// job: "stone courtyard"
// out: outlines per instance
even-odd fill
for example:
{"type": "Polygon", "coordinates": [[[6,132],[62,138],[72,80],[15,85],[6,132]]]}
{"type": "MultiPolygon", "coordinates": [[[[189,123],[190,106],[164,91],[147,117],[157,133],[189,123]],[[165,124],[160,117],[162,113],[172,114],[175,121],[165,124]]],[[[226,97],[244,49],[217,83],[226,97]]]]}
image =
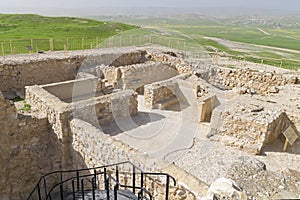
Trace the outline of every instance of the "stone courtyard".
{"type": "MultiPolygon", "coordinates": [[[[147,46],[67,52],[53,52],[37,55],[23,55],[0,58],[0,122],[1,126],[0,151],[0,199],[25,199],[41,175],[56,170],[92,167],[126,161],[130,161],[145,170],[167,172],[174,176],[180,184],[175,188],[171,188],[171,199],[211,199],[211,193],[218,197],[225,196],[230,199],[263,199],[300,198],[300,172],[298,168],[300,161],[300,140],[298,139],[300,127],[300,73],[295,71],[280,72],[239,68],[232,69],[216,66],[207,61],[198,60],[183,56],[181,52],[157,46],[147,46]],[[213,190],[214,181],[223,177],[232,180],[242,189],[234,191],[239,197],[213,190]],[[14,101],[17,97],[22,101],[14,101]]],[[[154,199],[160,199],[158,194],[154,199]]]]}

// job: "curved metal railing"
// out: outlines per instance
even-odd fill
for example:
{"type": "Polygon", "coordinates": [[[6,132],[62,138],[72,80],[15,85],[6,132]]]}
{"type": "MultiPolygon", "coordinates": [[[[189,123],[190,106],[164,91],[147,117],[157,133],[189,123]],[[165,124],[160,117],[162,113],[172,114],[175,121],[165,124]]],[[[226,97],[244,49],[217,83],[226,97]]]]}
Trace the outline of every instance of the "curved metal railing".
{"type": "Polygon", "coordinates": [[[124,162],[92,168],[88,168],[76,170],[55,171],[42,176],[35,187],[30,194],[27,200],[52,200],[57,199],[63,200],[67,194],[72,195],[74,200],[76,195],[81,195],[81,198],[84,199],[85,192],[90,191],[92,194],[92,199],[96,200],[96,191],[106,192],[106,198],[109,199],[111,195],[117,200],[118,196],[118,191],[131,189],[133,194],[138,195],[138,199],[147,199],[151,200],[153,198],[153,194],[146,189],[146,177],[157,176],[165,176],[165,199],[169,200],[169,191],[170,179],[172,180],[174,185],[176,185],[176,179],[167,173],[154,173],[144,172],[132,163],[128,161],[124,162]],[[126,180],[131,180],[121,184],[120,178],[120,174],[124,176],[126,180]],[[120,167],[124,167],[128,165],[130,169],[120,172],[120,167]]]}

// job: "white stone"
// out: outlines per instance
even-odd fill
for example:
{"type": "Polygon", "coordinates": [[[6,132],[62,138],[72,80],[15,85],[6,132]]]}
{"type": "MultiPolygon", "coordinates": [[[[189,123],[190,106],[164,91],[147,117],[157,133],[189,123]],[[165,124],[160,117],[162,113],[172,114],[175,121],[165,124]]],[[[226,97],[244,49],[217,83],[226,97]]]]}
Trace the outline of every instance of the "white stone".
{"type": "Polygon", "coordinates": [[[242,200],[247,200],[247,196],[245,192],[238,186],[237,185],[233,180],[222,177],[222,178],[217,179],[214,183],[211,184],[207,193],[206,198],[210,200],[213,200],[214,195],[218,195],[224,198],[229,199],[227,198],[232,199],[232,198],[242,200]]]}

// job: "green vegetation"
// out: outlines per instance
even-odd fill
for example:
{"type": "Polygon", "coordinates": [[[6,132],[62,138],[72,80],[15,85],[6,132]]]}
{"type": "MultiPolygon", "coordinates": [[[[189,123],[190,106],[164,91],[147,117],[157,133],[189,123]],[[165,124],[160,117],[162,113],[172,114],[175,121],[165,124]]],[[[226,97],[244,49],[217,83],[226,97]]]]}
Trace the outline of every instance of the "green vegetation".
{"type": "Polygon", "coordinates": [[[287,59],[277,60],[270,58],[266,58],[248,57],[249,56],[245,57],[245,60],[248,61],[256,63],[261,63],[262,58],[263,60],[263,64],[265,64],[273,66],[281,67],[287,69],[299,69],[300,67],[300,61],[296,61],[287,59]]]}
{"type": "Polygon", "coordinates": [[[294,34],[300,34],[300,30],[293,34],[290,33],[284,33],[288,35],[282,36],[284,35],[279,35],[278,31],[269,28],[265,28],[265,32],[270,32],[271,35],[266,35],[257,29],[241,26],[242,27],[230,25],[226,26],[220,25],[218,26],[209,26],[187,27],[175,27],[175,29],[189,35],[200,35],[225,39],[238,42],[276,47],[296,50],[300,50],[299,42],[300,43],[299,39],[292,37],[297,37],[299,36],[294,34]]]}
{"type": "Polygon", "coordinates": [[[114,17],[94,16],[93,19],[97,19],[121,22],[161,28],[161,27],[175,30],[192,37],[196,39],[201,38],[204,36],[220,38],[245,43],[270,46],[291,49],[300,50],[300,28],[299,23],[300,15],[276,17],[269,17],[257,18],[255,22],[252,17],[225,18],[225,19],[201,16],[202,15],[181,15],[183,16],[169,17],[143,17],[139,18],[135,16],[133,17],[114,17]]]}
{"type": "Polygon", "coordinates": [[[171,30],[174,32],[162,33],[159,34],[165,36],[165,42],[173,40],[169,38],[177,39],[185,39],[185,45],[182,45],[181,40],[179,40],[179,46],[174,42],[167,44],[160,42],[155,42],[159,44],[182,50],[187,50],[187,47],[194,47],[190,50],[202,51],[197,49],[203,47],[209,55],[216,55],[230,57],[234,59],[266,64],[289,69],[300,69],[299,53],[296,51],[300,51],[300,27],[298,23],[300,16],[262,17],[247,17],[225,18],[226,19],[208,17],[197,15],[181,15],[174,17],[146,17],[130,16],[126,17],[122,16],[94,16],[93,19],[98,19],[110,21],[116,21],[150,27],[154,30],[171,30]],[[177,33],[186,36],[180,38],[177,33]],[[230,41],[238,42],[234,44],[230,41]]]}
{"type": "Polygon", "coordinates": [[[213,47],[219,51],[224,52],[231,55],[236,55],[236,56],[240,55],[244,55],[240,52],[232,50],[229,48],[215,41],[210,39],[198,38],[195,40],[208,51],[211,53],[215,53],[215,50],[214,50],[209,47],[213,47]]]}
{"type": "Polygon", "coordinates": [[[23,107],[18,110],[23,111],[30,111],[31,109],[31,105],[26,103],[25,103],[23,107]]]}
{"type": "Polygon", "coordinates": [[[9,100],[12,100],[10,101],[17,102],[25,100],[18,96],[9,100]]]}
{"type": "Polygon", "coordinates": [[[298,49],[300,52],[300,27],[297,20],[300,16],[290,17],[258,18],[253,20],[253,18],[242,17],[221,19],[196,15],[182,15],[174,17],[128,17],[120,16],[93,17],[91,18],[108,22],[102,22],[89,19],[76,18],[72,17],[46,17],[35,15],[0,15],[0,55],[34,52],[52,50],[67,50],[88,49],[97,47],[114,47],[135,45],[156,44],[182,50],[193,52],[195,56],[200,56],[201,52],[205,54],[224,56],[237,60],[242,60],[259,63],[290,69],[300,69],[300,63],[298,49]],[[143,26],[148,26],[151,28],[137,28],[136,25],[143,26]],[[127,25],[118,22],[137,24],[135,25],[127,25]],[[238,42],[233,45],[231,41],[238,42]]]}
{"type": "Polygon", "coordinates": [[[229,48],[213,40],[201,38],[196,39],[196,41],[206,49],[210,54],[214,54],[219,52],[223,52],[226,53],[225,57],[230,57],[233,59],[239,60],[243,60],[256,63],[261,63],[288,69],[296,69],[300,68],[300,62],[296,60],[288,59],[281,55],[275,53],[269,52],[255,52],[250,54],[248,53],[236,51],[229,48]],[[215,51],[217,50],[218,52],[215,51]]]}
{"type": "Polygon", "coordinates": [[[136,28],[135,26],[128,25],[120,23],[106,22],[102,22],[94,20],[70,17],[47,17],[29,14],[20,15],[16,14],[0,14],[0,44],[1,42],[0,56],[3,48],[5,54],[18,53],[25,53],[31,50],[28,46],[32,47],[32,51],[47,50],[61,50],[65,49],[72,50],[79,49],[94,48],[105,39],[121,32],[136,28]]]}

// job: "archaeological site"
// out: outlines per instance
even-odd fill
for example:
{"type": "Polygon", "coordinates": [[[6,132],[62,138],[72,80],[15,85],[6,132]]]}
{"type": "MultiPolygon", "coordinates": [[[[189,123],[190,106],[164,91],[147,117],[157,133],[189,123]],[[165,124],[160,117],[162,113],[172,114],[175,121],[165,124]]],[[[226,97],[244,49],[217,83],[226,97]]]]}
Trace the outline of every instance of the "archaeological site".
{"type": "Polygon", "coordinates": [[[197,59],[182,52],[161,46],[150,45],[141,47],[128,47],[60,52],[46,52],[42,54],[16,55],[0,57],[0,200],[9,200],[118,199],[193,200],[204,199],[208,200],[223,199],[300,199],[300,141],[299,137],[300,123],[300,72],[296,71],[263,67],[249,68],[240,65],[230,68],[215,65],[202,59],[197,59]]]}

